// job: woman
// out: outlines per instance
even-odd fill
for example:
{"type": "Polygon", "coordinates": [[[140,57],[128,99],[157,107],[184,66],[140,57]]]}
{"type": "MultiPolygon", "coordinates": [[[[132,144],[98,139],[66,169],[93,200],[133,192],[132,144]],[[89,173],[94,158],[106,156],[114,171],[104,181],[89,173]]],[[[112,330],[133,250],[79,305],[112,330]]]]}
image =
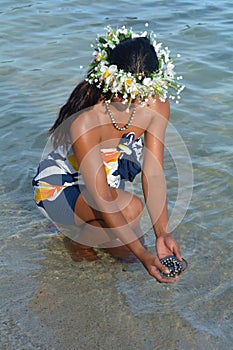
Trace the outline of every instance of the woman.
{"type": "Polygon", "coordinates": [[[123,27],[115,30],[107,26],[106,36],[96,38],[95,58],[85,80],[76,87],[65,105],[61,108],[58,118],[50,130],[52,137],[54,149],[40,164],[33,182],[36,203],[48,217],[60,225],[77,226],[81,228],[74,242],[69,240],[69,248],[78,260],[86,259],[91,260],[95,258],[95,251],[91,248],[98,246],[104,247],[115,256],[125,258],[132,255],[140,260],[150,274],[160,282],[175,282],[178,278],[168,279],[161,272],[168,275],[169,269],[161,264],[159,259],[173,255],[180,261],[182,260],[177,243],[169,231],[166,198],[166,189],[163,170],[164,144],[165,131],[169,118],[169,102],[167,98],[168,90],[173,87],[178,97],[182,87],[177,82],[173,68],[168,49],[162,49],[161,44],[157,44],[154,36],[147,33],[136,34],[130,29],[123,27]],[[143,244],[142,234],[139,224],[143,208],[141,200],[136,196],[124,190],[125,181],[133,181],[136,175],[141,171],[140,158],[143,149],[144,154],[142,169],[142,185],[145,201],[156,237],[157,256],[147,251],[143,244]],[[143,146],[142,135],[145,141],[143,146]]]}

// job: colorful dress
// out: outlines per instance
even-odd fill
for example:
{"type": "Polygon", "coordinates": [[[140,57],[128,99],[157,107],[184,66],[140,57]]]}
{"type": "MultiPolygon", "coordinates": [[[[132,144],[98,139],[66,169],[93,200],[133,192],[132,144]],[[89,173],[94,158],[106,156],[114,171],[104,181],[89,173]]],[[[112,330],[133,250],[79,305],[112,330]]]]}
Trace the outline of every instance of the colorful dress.
{"type": "MultiPolygon", "coordinates": [[[[67,225],[74,225],[74,210],[77,199],[80,194],[83,187],[85,187],[85,183],[77,165],[73,151],[71,146],[67,152],[62,145],[57,148],[57,149],[49,153],[47,157],[40,162],[38,168],[37,173],[33,179],[32,183],[34,191],[34,200],[41,211],[48,217],[55,222],[67,225]]],[[[143,149],[143,143],[141,138],[135,139],[135,133],[124,134],[116,148],[101,149],[101,153],[106,173],[107,182],[110,187],[121,188],[123,183],[126,181],[132,182],[137,174],[141,171],[141,166],[140,162],[143,149]]]]}

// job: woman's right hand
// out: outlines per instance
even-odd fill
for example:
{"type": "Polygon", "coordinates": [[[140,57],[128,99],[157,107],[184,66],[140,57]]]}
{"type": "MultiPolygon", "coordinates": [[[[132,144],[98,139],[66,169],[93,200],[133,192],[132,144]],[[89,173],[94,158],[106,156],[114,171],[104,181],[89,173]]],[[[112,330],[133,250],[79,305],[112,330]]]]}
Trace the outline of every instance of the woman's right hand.
{"type": "Polygon", "coordinates": [[[151,253],[147,251],[146,251],[142,253],[140,257],[138,257],[150,275],[155,278],[158,282],[163,283],[173,283],[178,281],[180,279],[176,278],[166,278],[162,277],[160,271],[164,273],[164,274],[168,274],[170,272],[168,268],[163,265],[160,261],[158,257],[151,253]]]}

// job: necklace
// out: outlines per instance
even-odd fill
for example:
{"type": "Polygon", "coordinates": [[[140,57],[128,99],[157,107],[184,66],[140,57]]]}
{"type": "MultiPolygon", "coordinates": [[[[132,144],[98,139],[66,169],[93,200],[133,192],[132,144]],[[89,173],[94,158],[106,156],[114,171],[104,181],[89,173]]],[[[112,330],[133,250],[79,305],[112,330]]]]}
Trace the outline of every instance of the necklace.
{"type": "Polygon", "coordinates": [[[136,107],[134,105],[134,108],[130,117],[127,123],[122,127],[119,126],[115,120],[115,119],[109,107],[109,101],[108,103],[105,99],[105,103],[107,112],[111,119],[113,125],[117,130],[122,131],[126,130],[131,125],[133,120],[135,116],[136,111],[136,107]]]}

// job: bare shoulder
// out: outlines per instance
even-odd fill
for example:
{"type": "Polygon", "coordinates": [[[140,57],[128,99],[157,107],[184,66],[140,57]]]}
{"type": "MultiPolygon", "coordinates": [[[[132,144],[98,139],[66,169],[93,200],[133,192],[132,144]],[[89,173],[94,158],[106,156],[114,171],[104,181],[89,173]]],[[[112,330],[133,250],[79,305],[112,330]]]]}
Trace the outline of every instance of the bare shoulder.
{"type": "Polygon", "coordinates": [[[151,102],[149,103],[148,107],[157,114],[161,116],[167,120],[169,120],[170,114],[170,104],[168,100],[167,100],[164,102],[161,101],[157,98],[155,103],[151,102]]]}
{"type": "Polygon", "coordinates": [[[81,162],[84,158],[89,159],[89,157],[99,161],[100,159],[99,151],[101,138],[100,137],[100,129],[98,119],[99,119],[98,115],[99,111],[98,105],[97,105],[82,111],[77,116],[72,123],[70,129],[70,133],[73,151],[79,164],[81,164],[81,162]]]}
{"type": "Polygon", "coordinates": [[[98,129],[100,125],[99,121],[101,113],[103,109],[101,105],[102,104],[96,104],[96,105],[89,108],[85,109],[79,113],[77,115],[74,119],[71,125],[70,130],[71,135],[72,139],[77,139],[85,135],[93,138],[97,137],[98,133],[98,129]]]}
{"type": "Polygon", "coordinates": [[[161,141],[164,140],[166,130],[169,119],[170,113],[170,105],[168,100],[167,99],[164,103],[158,100],[157,99],[155,103],[151,102],[148,107],[148,108],[152,113],[151,112],[150,122],[147,127],[145,131],[145,135],[144,139],[146,144],[148,148],[154,147],[157,142],[154,140],[156,139],[161,141]]]}
{"type": "Polygon", "coordinates": [[[77,114],[76,118],[72,118],[74,119],[71,125],[71,128],[77,128],[85,130],[95,127],[99,125],[99,117],[103,108],[102,108],[101,104],[97,104],[95,105],[85,109],[78,113],[77,114]]]}

